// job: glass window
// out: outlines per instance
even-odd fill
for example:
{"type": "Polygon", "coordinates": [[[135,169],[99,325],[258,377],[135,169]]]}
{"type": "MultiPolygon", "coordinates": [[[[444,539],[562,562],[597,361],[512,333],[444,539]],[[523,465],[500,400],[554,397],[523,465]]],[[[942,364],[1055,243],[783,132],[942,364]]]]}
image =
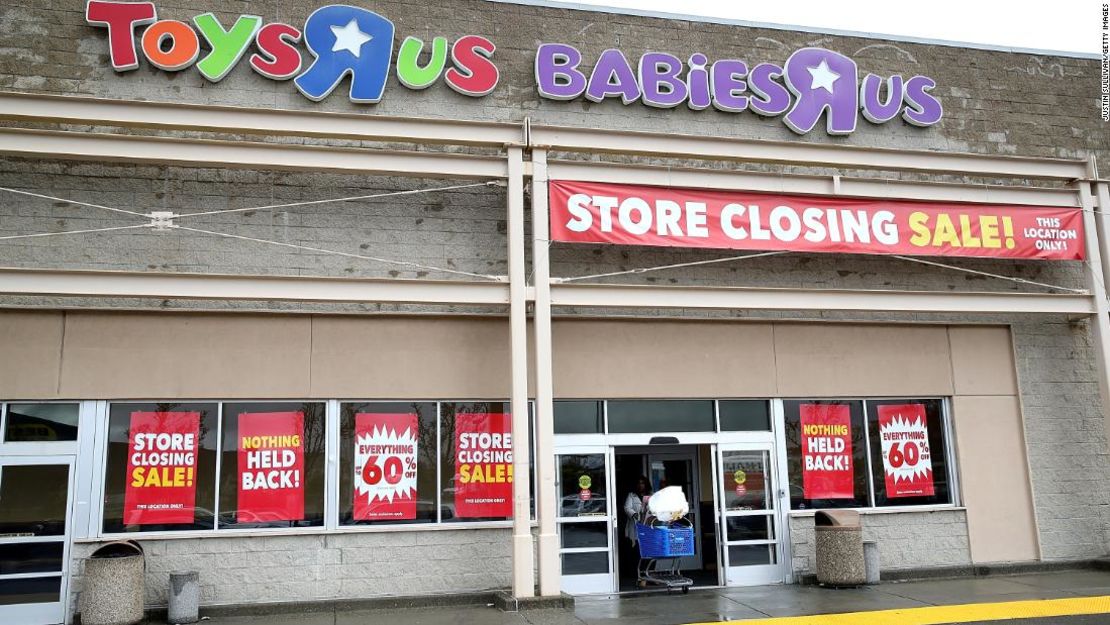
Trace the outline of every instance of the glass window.
{"type": "Polygon", "coordinates": [[[608,432],[613,433],[697,432],[715,432],[714,402],[710,400],[634,400],[630,401],[608,401],[608,432]]]}
{"type": "Polygon", "coordinates": [[[949,471],[946,447],[942,400],[885,399],[866,401],[876,506],[900,506],[952,503],[948,480],[949,471]]]}
{"type": "Polygon", "coordinates": [[[565,553],[561,554],[562,562],[562,574],[567,575],[604,574],[609,572],[609,555],[607,551],[597,551],[595,552],[573,553],[565,553]]]}
{"type": "Polygon", "coordinates": [[[5,442],[36,442],[73,441],[77,440],[78,415],[78,404],[72,403],[66,404],[45,403],[41,404],[9,404],[7,408],[4,437],[5,442]]]}
{"type": "Polygon", "coordinates": [[[559,456],[560,484],[560,500],[559,517],[607,517],[605,459],[604,454],[581,454],[559,456]]]}
{"type": "Polygon", "coordinates": [[[608,547],[608,523],[592,523],[566,523],[560,524],[559,529],[561,540],[562,549],[587,548],[599,548],[604,549],[608,547]]]}
{"type": "Polygon", "coordinates": [[[509,402],[445,402],[440,404],[440,455],[442,521],[484,521],[512,519],[512,428],[509,402]]]}
{"type": "Polygon", "coordinates": [[[0,575],[54,572],[62,572],[65,542],[43,542],[35,543],[25,542],[0,545],[0,575]]]}
{"type": "Polygon", "coordinates": [[[588,434],[603,433],[603,419],[602,402],[596,401],[554,401],[554,434],[588,434]]]}
{"type": "Polygon", "coordinates": [[[9,579],[0,583],[0,605],[12,605],[55,602],[59,601],[62,576],[52,576],[50,577],[26,578],[9,579]]]}
{"type": "Polygon", "coordinates": [[[110,406],[105,488],[103,530],[107,533],[156,531],[209,530],[214,528],[218,406],[214,403],[118,403],[110,406]]]}
{"type": "Polygon", "coordinates": [[[0,468],[0,534],[19,536],[60,536],[65,534],[67,507],[67,496],[69,489],[69,465],[8,465],[0,468]]]}
{"type": "Polygon", "coordinates": [[[321,402],[301,403],[224,403],[222,413],[219,518],[219,526],[245,528],[322,526],[324,521],[324,502],[326,459],[325,404],[321,402]]]}
{"type": "Polygon", "coordinates": [[[771,430],[770,402],[765,400],[722,400],[718,402],[720,426],[721,431],[759,431],[766,432],[771,430]]]}
{"type": "MultiPolygon", "coordinates": [[[[341,525],[357,525],[419,523],[431,523],[436,521],[438,505],[437,468],[438,447],[436,402],[366,402],[342,404],[340,414],[340,439],[339,520],[341,525]]],[[[452,510],[444,508],[443,515],[445,520],[453,516],[452,510]]]]}
{"type": "Polygon", "coordinates": [[[756,450],[729,450],[721,452],[722,468],[724,483],[724,502],[726,510],[769,510],[774,508],[774,486],[771,482],[771,459],[768,451],[756,450]]]}
{"type": "Polygon", "coordinates": [[[775,545],[760,545],[729,545],[728,550],[729,565],[732,567],[745,566],[766,565],[775,564],[777,561],[775,545]]]}
{"type": "Polygon", "coordinates": [[[862,402],[838,400],[790,400],[783,401],[791,508],[797,509],[864,507],[869,505],[867,469],[867,443],[864,431],[862,402]]]}

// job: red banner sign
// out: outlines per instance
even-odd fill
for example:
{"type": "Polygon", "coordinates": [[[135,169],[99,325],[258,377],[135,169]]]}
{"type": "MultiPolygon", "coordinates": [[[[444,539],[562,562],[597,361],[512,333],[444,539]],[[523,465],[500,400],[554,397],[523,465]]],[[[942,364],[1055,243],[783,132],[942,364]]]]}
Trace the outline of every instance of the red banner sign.
{"type": "Polygon", "coordinates": [[[239,413],[238,418],[238,500],[237,521],[245,523],[298,520],[304,520],[304,412],[275,412],[271,413],[239,413]]]}
{"type": "Polygon", "coordinates": [[[174,524],[193,524],[195,512],[196,477],[200,416],[199,412],[133,412],[130,419],[129,441],[123,521],[125,525],[174,524]]]}
{"type": "Polygon", "coordinates": [[[455,416],[455,456],[456,460],[455,493],[456,515],[461,518],[503,517],[512,516],[512,483],[513,479],[511,419],[509,414],[494,413],[462,413],[455,416]]]}
{"type": "Polygon", "coordinates": [[[569,242],[695,248],[931,256],[1000,257],[1052,260],[1082,260],[1085,256],[1082,210],[1075,208],[1050,208],[1012,205],[954,204],[799,196],[578,182],[556,181],[550,182],[551,240],[569,242]]]}
{"type": "Polygon", "coordinates": [[[354,490],[353,518],[357,520],[410,520],[416,518],[416,510],[419,425],[417,414],[384,414],[360,413],[355,416],[354,490]]]}
{"type": "Polygon", "coordinates": [[[934,496],[934,481],[924,404],[901,404],[896,405],[882,405],[878,407],[878,421],[884,467],[886,496],[890,498],[927,496],[934,496]]]}
{"type": "Polygon", "coordinates": [[[849,405],[801,404],[800,410],[803,492],[804,499],[854,499],[852,442],[849,405]]]}

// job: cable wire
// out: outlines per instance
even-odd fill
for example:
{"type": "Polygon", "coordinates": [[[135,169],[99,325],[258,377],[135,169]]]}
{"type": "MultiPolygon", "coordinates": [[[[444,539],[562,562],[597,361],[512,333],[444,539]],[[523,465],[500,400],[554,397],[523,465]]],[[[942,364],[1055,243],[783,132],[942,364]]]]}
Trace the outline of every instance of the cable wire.
{"type": "Polygon", "coordinates": [[[552,278],[551,283],[565,283],[583,280],[633,274],[639,274],[670,269],[704,265],[757,258],[791,253],[788,251],[772,251],[725,258],[690,262],[627,270],[598,274],[565,278],[552,278]]]}
{"type": "Polygon", "coordinates": [[[325,249],[289,243],[219,232],[181,226],[173,226],[173,229],[193,232],[227,238],[266,244],[313,252],[345,257],[438,272],[460,275],[494,281],[503,282],[507,280],[504,276],[500,276],[470,272],[422,264],[409,261],[396,260],[325,249]]]}
{"type": "Polygon", "coordinates": [[[198,212],[175,215],[173,219],[240,212],[271,210],[332,203],[365,200],[415,194],[455,190],[496,185],[495,180],[486,182],[465,184],[434,188],[430,188],[381,193],[368,195],[337,198],[252,207],[198,212]]]}
{"type": "Polygon", "coordinates": [[[902,260],[977,275],[1010,281],[1018,283],[1052,289],[1065,291],[1078,294],[1089,294],[1089,291],[1085,289],[1078,289],[1040,282],[1018,277],[1010,276],[956,266],[943,263],[905,256],[899,255],[892,255],[892,257],[902,260]]]}
{"type": "Polygon", "coordinates": [[[143,213],[96,204],[68,199],[11,188],[4,187],[0,187],[0,191],[16,194],[62,202],[93,208],[101,209],[114,212],[122,213],[144,218],[150,217],[143,213]]]}
{"type": "Polygon", "coordinates": [[[96,229],[78,230],[53,232],[20,235],[0,236],[0,241],[8,241],[12,240],[54,236],[84,234],[146,228],[151,228],[153,224],[142,224],[127,226],[100,228],[96,229]]]}

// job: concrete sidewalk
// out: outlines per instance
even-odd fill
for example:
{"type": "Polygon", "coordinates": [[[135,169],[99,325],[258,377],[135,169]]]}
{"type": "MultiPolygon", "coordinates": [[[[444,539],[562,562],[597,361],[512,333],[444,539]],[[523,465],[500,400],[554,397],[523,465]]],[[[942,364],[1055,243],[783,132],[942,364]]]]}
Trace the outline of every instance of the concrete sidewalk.
{"type": "Polygon", "coordinates": [[[744,588],[694,590],[689,595],[654,593],[615,597],[578,597],[573,614],[568,610],[550,609],[503,613],[490,606],[461,606],[425,608],[361,610],[251,616],[222,616],[206,621],[212,625],[420,625],[675,625],[732,620],[857,612],[945,605],[1110,595],[1110,571],[1079,570],[1036,574],[883,584],[872,587],[838,590],[809,586],[771,586],[744,588]]]}

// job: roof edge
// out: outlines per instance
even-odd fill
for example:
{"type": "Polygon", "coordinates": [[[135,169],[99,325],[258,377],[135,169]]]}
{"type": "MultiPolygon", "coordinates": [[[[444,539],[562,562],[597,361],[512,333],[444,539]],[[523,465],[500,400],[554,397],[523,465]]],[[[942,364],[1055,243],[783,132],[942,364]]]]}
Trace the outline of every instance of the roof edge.
{"type": "Polygon", "coordinates": [[[549,0],[485,0],[490,2],[572,10],[599,13],[605,13],[643,17],[756,28],[864,38],[910,43],[1023,54],[1053,56],[1094,60],[1102,58],[1098,53],[1091,53],[1007,46],[890,34],[763,22],[627,8],[598,5],[587,5],[574,2],[556,2],[549,0]]]}

